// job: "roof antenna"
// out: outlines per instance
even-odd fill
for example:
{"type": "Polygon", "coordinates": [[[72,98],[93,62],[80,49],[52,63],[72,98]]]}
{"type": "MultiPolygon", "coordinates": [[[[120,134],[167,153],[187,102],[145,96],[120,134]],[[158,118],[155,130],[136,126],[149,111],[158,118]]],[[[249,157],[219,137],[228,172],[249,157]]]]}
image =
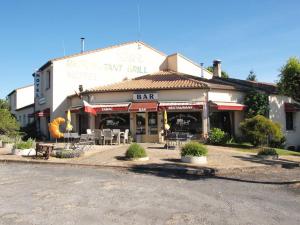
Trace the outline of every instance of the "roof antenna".
{"type": "Polygon", "coordinates": [[[138,44],[138,49],[142,48],[141,47],[139,42],[141,38],[141,24],[140,9],[140,3],[141,2],[137,1],[137,28],[138,44]]]}

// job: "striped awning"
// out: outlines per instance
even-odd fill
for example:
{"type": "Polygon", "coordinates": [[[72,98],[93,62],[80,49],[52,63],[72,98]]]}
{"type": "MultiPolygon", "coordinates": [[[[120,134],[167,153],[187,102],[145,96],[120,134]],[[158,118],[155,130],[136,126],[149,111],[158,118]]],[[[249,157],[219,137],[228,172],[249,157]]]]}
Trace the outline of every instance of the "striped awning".
{"type": "Polygon", "coordinates": [[[159,110],[193,110],[202,109],[203,107],[203,103],[201,102],[160,102],[159,105],[159,110]]]}
{"type": "Polygon", "coordinates": [[[129,108],[129,111],[132,112],[146,112],[157,111],[158,107],[158,103],[156,102],[134,102],[133,104],[132,102],[129,108]]]}
{"type": "Polygon", "coordinates": [[[211,102],[210,105],[211,108],[216,110],[223,111],[244,111],[247,107],[247,106],[242,104],[230,102],[211,102]]]}

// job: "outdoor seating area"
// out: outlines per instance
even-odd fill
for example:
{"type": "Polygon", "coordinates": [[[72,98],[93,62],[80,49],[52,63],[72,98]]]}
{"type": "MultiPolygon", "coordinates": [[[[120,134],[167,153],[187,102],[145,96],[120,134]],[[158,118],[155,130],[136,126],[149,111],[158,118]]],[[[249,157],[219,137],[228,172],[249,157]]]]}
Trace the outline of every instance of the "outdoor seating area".
{"type": "Polygon", "coordinates": [[[77,133],[64,133],[64,142],[70,143],[72,149],[73,148],[78,148],[79,146],[90,145],[107,145],[105,144],[114,145],[119,145],[122,143],[124,144],[129,142],[129,129],[125,129],[125,131],[121,131],[121,129],[87,129],[87,130],[86,134],[82,134],[80,135],[77,133]]]}

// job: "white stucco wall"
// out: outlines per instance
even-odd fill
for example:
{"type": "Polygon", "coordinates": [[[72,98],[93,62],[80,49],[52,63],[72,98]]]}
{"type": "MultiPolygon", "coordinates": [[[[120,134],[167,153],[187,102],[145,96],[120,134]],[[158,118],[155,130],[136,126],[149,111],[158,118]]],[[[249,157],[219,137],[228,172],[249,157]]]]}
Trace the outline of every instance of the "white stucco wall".
{"type": "Polygon", "coordinates": [[[16,91],[17,95],[16,108],[17,109],[21,108],[34,103],[34,86],[32,85],[29,86],[17,89],[16,91]]]}
{"type": "Polygon", "coordinates": [[[67,96],[75,93],[75,90],[78,91],[78,87],[81,83],[84,89],[89,89],[95,87],[122,81],[125,77],[132,78],[142,75],[159,71],[166,57],[153,49],[138,43],[131,43],[133,44],[123,45],[118,47],[108,48],[101,51],[96,51],[91,53],[56,61],[53,64],[53,80],[53,108],[54,116],[58,116],[65,111],[64,102],[67,96]]]}
{"type": "MultiPolygon", "coordinates": [[[[202,102],[206,99],[204,99],[205,94],[205,90],[197,89],[187,89],[185,90],[164,90],[154,91],[152,92],[158,93],[158,101],[193,101],[202,102]]],[[[128,91],[130,92],[122,92],[100,93],[96,93],[92,94],[93,98],[89,101],[91,104],[102,103],[113,103],[128,102],[132,102],[133,100],[133,91],[128,91]]],[[[70,106],[73,107],[80,105],[82,105],[82,100],[75,96],[70,99],[70,106]]],[[[145,91],[148,92],[150,91],[145,91]]]]}
{"type": "Polygon", "coordinates": [[[30,115],[34,113],[34,106],[30,107],[28,107],[21,109],[15,111],[15,114],[16,118],[20,124],[21,127],[24,127],[29,123],[33,122],[34,118],[30,116],[30,115]],[[24,119],[25,116],[25,121],[24,119]]]}
{"type": "MultiPolygon", "coordinates": [[[[175,71],[192,75],[200,77],[202,76],[202,71],[201,66],[195,63],[189,59],[184,56],[180,54],[176,53],[176,54],[169,55],[167,59],[168,65],[168,69],[175,71]]],[[[211,79],[213,75],[213,74],[203,68],[203,77],[209,79],[211,79]]]]}
{"type": "Polygon", "coordinates": [[[281,125],[282,129],[283,132],[286,137],[287,141],[286,142],[286,146],[300,146],[300,112],[295,112],[294,115],[294,130],[286,130],[286,115],[285,110],[284,103],[292,103],[296,102],[294,101],[289,97],[276,95],[270,95],[269,98],[269,105],[270,107],[269,118],[274,121],[279,123],[281,125]]]}
{"type": "Polygon", "coordinates": [[[210,90],[208,94],[208,99],[209,101],[218,102],[230,102],[239,103],[243,104],[243,102],[245,94],[243,92],[224,90],[210,90]]]}
{"type": "Polygon", "coordinates": [[[36,98],[35,96],[35,109],[36,111],[40,111],[50,108],[50,112],[51,111],[53,102],[53,67],[54,66],[50,65],[41,72],[41,79],[40,94],[40,98],[36,98]],[[46,75],[49,70],[50,74],[50,88],[47,89],[46,86],[46,75]],[[44,101],[39,102],[39,100],[43,100],[44,98],[44,101]]]}
{"type": "Polygon", "coordinates": [[[234,115],[233,113],[234,119],[234,133],[236,137],[241,137],[242,135],[240,128],[240,124],[244,119],[245,115],[244,111],[233,111],[234,115]]]}

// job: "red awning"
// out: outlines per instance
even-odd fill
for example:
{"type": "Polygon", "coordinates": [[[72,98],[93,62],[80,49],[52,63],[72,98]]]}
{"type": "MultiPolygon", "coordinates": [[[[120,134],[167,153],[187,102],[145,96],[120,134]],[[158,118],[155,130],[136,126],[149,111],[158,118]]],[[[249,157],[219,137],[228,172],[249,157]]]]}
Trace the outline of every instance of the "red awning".
{"type": "Polygon", "coordinates": [[[124,111],[128,111],[129,105],[129,103],[112,103],[108,104],[103,104],[97,105],[93,105],[93,109],[94,108],[96,112],[107,112],[124,111]]]}
{"type": "Polygon", "coordinates": [[[227,111],[225,110],[234,111],[244,111],[246,108],[246,106],[242,104],[237,103],[223,102],[211,102],[210,104],[211,108],[216,109],[214,110],[227,111]]]}
{"type": "Polygon", "coordinates": [[[129,111],[134,112],[142,112],[157,111],[158,107],[158,103],[156,102],[134,102],[136,103],[132,103],[129,108],[129,111]]]}
{"type": "Polygon", "coordinates": [[[50,116],[50,108],[47,108],[41,111],[36,112],[36,115],[39,117],[43,117],[50,116]]]}
{"type": "Polygon", "coordinates": [[[159,110],[193,110],[202,109],[203,107],[203,103],[199,102],[160,102],[159,105],[159,110]]]}
{"type": "Polygon", "coordinates": [[[295,112],[300,111],[300,104],[294,103],[284,103],[286,113],[287,112],[295,112]]]}
{"type": "Polygon", "coordinates": [[[93,114],[94,115],[95,115],[100,112],[109,112],[128,111],[129,105],[131,103],[109,103],[93,105],[86,103],[85,102],[84,106],[80,106],[71,108],[70,110],[72,113],[76,113],[83,109],[84,112],[93,114]]]}

